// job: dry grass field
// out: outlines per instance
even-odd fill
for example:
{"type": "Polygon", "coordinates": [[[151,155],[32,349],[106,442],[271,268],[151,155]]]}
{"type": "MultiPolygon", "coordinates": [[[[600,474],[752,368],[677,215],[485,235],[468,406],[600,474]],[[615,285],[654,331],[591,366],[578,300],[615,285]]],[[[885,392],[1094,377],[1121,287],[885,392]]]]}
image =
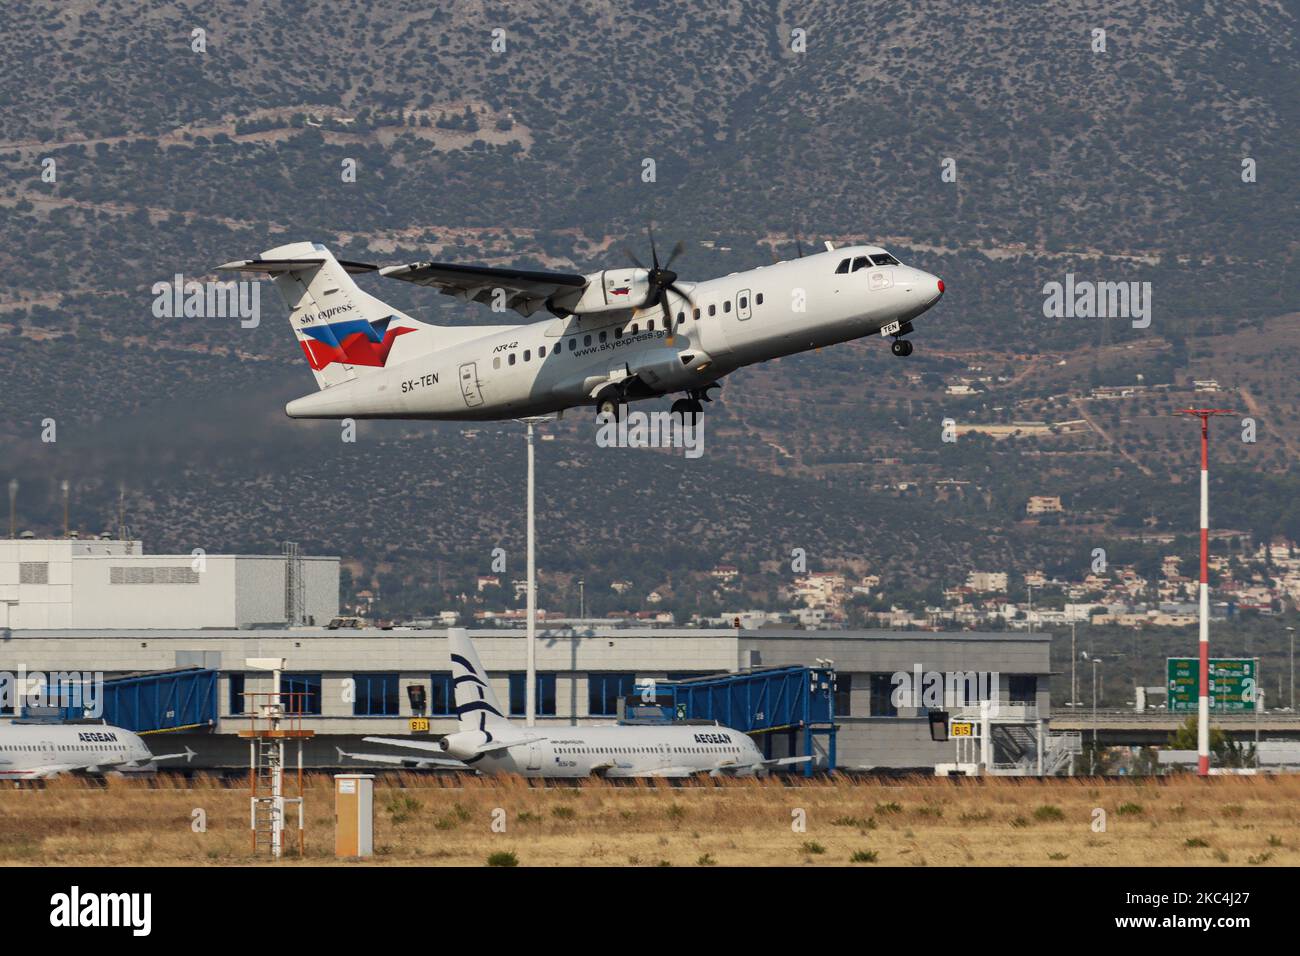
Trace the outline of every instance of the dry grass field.
{"type": "MultiPolygon", "coordinates": [[[[541,788],[517,778],[481,779],[408,775],[376,781],[376,864],[481,866],[515,861],[522,866],[731,866],[1282,865],[1300,864],[1300,777],[1181,778],[1131,781],[1063,780],[813,780],[788,786],[778,781],[711,781],[680,787],[649,783],[616,786],[596,780],[577,787],[541,788]]],[[[162,777],[155,780],[53,781],[43,788],[0,790],[0,863],[11,865],[244,865],[258,861],[250,851],[247,791],[162,777]]],[[[333,792],[329,777],[308,782],[305,863],[333,864],[333,792]]]]}

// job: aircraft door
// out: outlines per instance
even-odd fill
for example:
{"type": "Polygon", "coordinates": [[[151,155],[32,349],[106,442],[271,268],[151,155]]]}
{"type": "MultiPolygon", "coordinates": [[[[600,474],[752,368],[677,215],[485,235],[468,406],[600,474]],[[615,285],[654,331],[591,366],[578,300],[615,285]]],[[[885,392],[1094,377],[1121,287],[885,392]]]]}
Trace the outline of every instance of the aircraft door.
{"type": "Polygon", "coordinates": [[[483,401],[477,376],[476,363],[471,362],[461,365],[459,371],[461,392],[467,406],[471,408],[481,405],[483,401]]]}
{"type": "Polygon", "coordinates": [[[531,771],[540,769],[541,763],[541,747],[540,743],[535,742],[528,745],[528,756],[527,769],[531,771]]]}
{"type": "Polygon", "coordinates": [[[700,311],[700,318],[693,323],[698,333],[700,347],[716,359],[730,352],[731,348],[723,323],[723,312],[719,306],[713,316],[708,314],[708,304],[697,301],[696,306],[700,311]]]}
{"type": "Polygon", "coordinates": [[[737,308],[737,317],[739,321],[749,320],[752,314],[751,297],[750,290],[744,289],[738,293],[736,302],[737,308]]]}

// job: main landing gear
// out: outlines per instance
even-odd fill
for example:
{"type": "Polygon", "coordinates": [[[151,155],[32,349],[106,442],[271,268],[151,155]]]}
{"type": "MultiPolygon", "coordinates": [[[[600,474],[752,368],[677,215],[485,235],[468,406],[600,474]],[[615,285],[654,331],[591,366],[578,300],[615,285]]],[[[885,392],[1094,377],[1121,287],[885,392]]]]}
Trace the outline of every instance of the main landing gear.
{"type": "Polygon", "coordinates": [[[904,357],[909,355],[913,352],[913,347],[911,342],[900,337],[895,339],[890,347],[895,356],[904,357]]]}
{"type": "Polygon", "coordinates": [[[682,416],[683,424],[693,426],[703,411],[703,403],[711,402],[712,398],[709,395],[710,390],[720,389],[719,385],[715,382],[700,388],[687,389],[687,398],[675,400],[670,408],[670,414],[682,416]]]}

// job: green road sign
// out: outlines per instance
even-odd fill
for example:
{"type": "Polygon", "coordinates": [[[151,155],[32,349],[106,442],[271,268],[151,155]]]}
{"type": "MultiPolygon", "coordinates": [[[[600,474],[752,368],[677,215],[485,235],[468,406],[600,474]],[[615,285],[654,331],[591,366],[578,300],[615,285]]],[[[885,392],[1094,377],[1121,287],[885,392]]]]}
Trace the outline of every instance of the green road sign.
{"type": "MultiPolygon", "coordinates": [[[[1209,663],[1209,700],[1211,712],[1218,713],[1240,712],[1253,710],[1258,679],[1258,661],[1253,659],[1236,659],[1210,658],[1209,663]]],[[[1199,688],[1199,661],[1194,658],[1167,658],[1168,705],[1169,711],[1196,712],[1198,708],[1199,688]]]]}

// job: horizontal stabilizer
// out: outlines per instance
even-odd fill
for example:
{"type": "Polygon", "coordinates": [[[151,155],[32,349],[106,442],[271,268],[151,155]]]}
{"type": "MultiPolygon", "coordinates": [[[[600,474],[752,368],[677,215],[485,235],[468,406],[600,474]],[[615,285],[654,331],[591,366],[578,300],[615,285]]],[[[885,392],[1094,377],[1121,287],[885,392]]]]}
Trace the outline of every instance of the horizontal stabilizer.
{"type": "Polygon", "coordinates": [[[763,762],[764,766],[783,766],[804,763],[814,760],[812,756],[795,756],[793,757],[787,757],[764,760],[763,762]]]}
{"type": "Polygon", "coordinates": [[[336,747],[340,759],[348,759],[363,763],[395,765],[416,769],[437,768],[468,770],[467,765],[460,761],[448,758],[428,757],[413,755],[378,754],[368,753],[351,753],[336,747]]]}
{"type": "MultiPolygon", "coordinates": [[[[321,265],[328,260],[322,258],[288,258],[284,259],[267,259],[237,260],[217,266],[217,271],[231,271],[276,274],[310,269],[321,265]]],[[[374,272],[380,270],[377,265],[346,260],[335,260],[349,274],[374,272]]]]}

